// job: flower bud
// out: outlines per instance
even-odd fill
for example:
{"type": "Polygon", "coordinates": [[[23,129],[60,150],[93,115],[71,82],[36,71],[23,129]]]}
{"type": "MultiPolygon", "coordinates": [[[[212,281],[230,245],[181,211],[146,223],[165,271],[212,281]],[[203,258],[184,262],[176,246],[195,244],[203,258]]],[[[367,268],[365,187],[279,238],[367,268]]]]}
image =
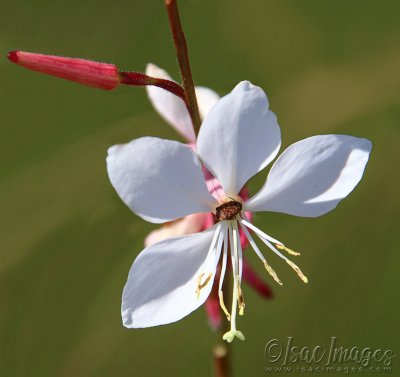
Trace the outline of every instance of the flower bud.
{"type": "Polygon", "coordinates": [[[8,53],[8,59],[13,62],[28,69],[73,81],[81,84],[106,90],[113,90],[119,83],[119,79],[118,70],[116,66],[112,64],[102,63],[81,59],[39,54],[20,51],[12,51],[8,53]]]}

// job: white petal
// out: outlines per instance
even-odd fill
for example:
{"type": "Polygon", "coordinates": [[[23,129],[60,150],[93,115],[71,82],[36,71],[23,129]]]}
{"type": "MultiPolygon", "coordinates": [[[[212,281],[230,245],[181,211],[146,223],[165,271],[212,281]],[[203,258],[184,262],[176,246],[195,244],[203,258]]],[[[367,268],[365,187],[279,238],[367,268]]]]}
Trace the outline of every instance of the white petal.
{"type": "MultiPolygon", "coordinates": [[[[193,143],[196,139],[189,113],[183,100],[179,97],[165,90],[155,86],[145,86],[150,100],[154,107],[161,116],[167,122],[188,141],[193,143]]],[[[148,64],[146,67],[146,74],[153,77],[165,79],[173,81],[166,71],[153,64],[148,64]]]]}
{"type": "Polygon", "coordinates": [[[269,211],[280,212],[305,217],[318,217],[334,209],[340,201],[352,191],[362,177],[372,146],[370,140],[344,135],[321,135],[308,138],[291,145],[285,150],[272,167],[265,184],[257,194],[246,203],[246,209],[253,211],[269,211]]]}
{"type": "Polygon", "coordinates": [[[268,101],[266,95],[261,88],[255,86],[244,80],[236,86],[231,93],[220,99],[207,115],[200,129],[198,138],[197,151],[209,170],[218,178],[227,194],[232,196],[236,195],[247,181],[254,175],[265,167],[276,155],[280,147],[280,131],[275,114],[268,110],[268,101]]]}
{"type": "Polygon", "coordinates": [[[151,137],[143,137],[132,141],[128,144],[118,145],[109,148],[107,160],[107,167],[110,180],[120,197],[129,207],[135,213],[148,221],[157,223],[169,221],[197,212],[209,212],[216,202],[207,189],[199,161],[191,148],[179,142],[151,137]]]}
{"type": "MultiPolygon", "coordinates": [[[[132,265],[127,282],[123,291],[121,312],[124,326],[130,328],[136,328],[156,326],[178,321],[202,305],[209,295],[213,284],[216,268],[220,253],[215,251],[215,247],[210,250],[213,237],[220,228],[218,225],[203,232],[181,237],[171,238],[155,244],[143,250],[132,265]],[[201,274],[203,274],[201,282],[205,282],[207,276],[212,275],[205,287],[201,289],[198,298],[196,291],[201,274]]],[[[214,236],[214,246],[216,239],[214,236]]]]}
{"type": "Polygon", "coordinates": [[[197,86],[195,89],[200,115],[201,119],[204,119],[211,109],[218,101],[220,97],[216,92],[209,88],[205,87],[197,86]]]}

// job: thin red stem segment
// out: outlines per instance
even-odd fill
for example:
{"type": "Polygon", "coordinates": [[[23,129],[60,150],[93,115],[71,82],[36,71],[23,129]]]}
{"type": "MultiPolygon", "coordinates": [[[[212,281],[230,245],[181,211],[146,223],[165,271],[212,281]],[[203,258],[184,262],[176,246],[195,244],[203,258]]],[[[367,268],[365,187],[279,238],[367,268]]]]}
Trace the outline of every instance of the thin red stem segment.
{"type": "Polygon", "coordinates": [[[176,51],[185,94],[185,102],[189,112],[196,135],[198,134],[200,128],[201,122],[192,76],[190,66],[186,41],[184,33],[181,24],[176,0],[164,0],[168,14],[170,26],[176,51]]]}
{"type": "Polygon", "coordinates": [[[159,87],[172,93],[179,97],[185,102],[185,92],[183,87],[176,82],[164,79],[152,77],[139,72],[128,72],[120,71],[119,73],[120,83],[128,85],[141,86],[146,86],[150,85],[159,87]]]}

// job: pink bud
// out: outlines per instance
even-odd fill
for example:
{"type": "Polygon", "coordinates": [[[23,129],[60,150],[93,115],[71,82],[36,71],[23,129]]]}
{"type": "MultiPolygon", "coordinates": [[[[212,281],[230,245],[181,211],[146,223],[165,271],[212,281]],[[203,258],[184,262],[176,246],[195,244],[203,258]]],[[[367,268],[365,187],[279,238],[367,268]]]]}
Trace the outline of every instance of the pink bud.
{"type": "Polygon", "coordinates": [[[115,65],[111,64],[95,62],[83,59],[62,57],[56,56],[39,54],[20,51],[12,51],[8,53],[8,59],[13,62],[28,69],[58,77],[77,82],[84,85],[109,90],[114,89],[119,83],[118,69],[115,65]]]}

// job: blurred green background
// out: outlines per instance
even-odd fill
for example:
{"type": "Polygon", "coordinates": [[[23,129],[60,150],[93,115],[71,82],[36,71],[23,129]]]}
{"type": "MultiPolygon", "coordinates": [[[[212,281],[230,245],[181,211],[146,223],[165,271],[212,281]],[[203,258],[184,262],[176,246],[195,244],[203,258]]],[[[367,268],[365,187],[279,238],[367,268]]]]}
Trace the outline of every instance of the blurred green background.
{"type": "MultiPolygon", "coordinates": [[[[1,108],[0,145],[0,376],[211,376],[211,347],[217,336],[209,331],[203,308],[176,324],[152,329],[128,330],[120,325],[120,297],[131,263],[142,248],[145,235],[155,227],[139,219],[120,201],[108,181],[105,166],[106,147],[145,135],[179,138],[154,112],[142,88],[122,87],[108,93],[22,69],[6,61],[6,52],[15,49],[113,62],[123,69],[143,70],[147,62],[154,62],[178,78],[178,70],[162,0],[78,1],[19,0],[1,3],[0,24],[0,104],[1,108]]],[[[297,346],[327,346],[331,336],[337,336],[339,345],[391,349],[397,354],[399,342],[399,188],[400,2],[396,0],[248,0],[186,0],[179,5],[187,36],[195,83],[208,86],[225,95],[242,79],[250,80],[267,91],[272,109],[277,113],[282,130],[284,148],[295,141],[315,134],[342,133],[371,138],[375,147],[361,185],[333,212],[315,220],[270,213],[256,216],[255,223],[302,254],[298,261],[311,282],[304,286],[286,265],[274,257],[271,262],[285,284],[280,288],[265,274],[275,293],[274,301],[265,301],[245,287],[247,310],[239,325],[248,339],[233,345],[235,376],[263,376],[266,364],[263,347],[271,339],[293,336],[297,346]]],[[[250,183],[254,193],[266,177],[266,171],[250,183]]],[[[263,274],[257,258],[248,252],[248,260],[263,274]]],[[[395,358],[392,373],[400,370],[395,358]]]]}

